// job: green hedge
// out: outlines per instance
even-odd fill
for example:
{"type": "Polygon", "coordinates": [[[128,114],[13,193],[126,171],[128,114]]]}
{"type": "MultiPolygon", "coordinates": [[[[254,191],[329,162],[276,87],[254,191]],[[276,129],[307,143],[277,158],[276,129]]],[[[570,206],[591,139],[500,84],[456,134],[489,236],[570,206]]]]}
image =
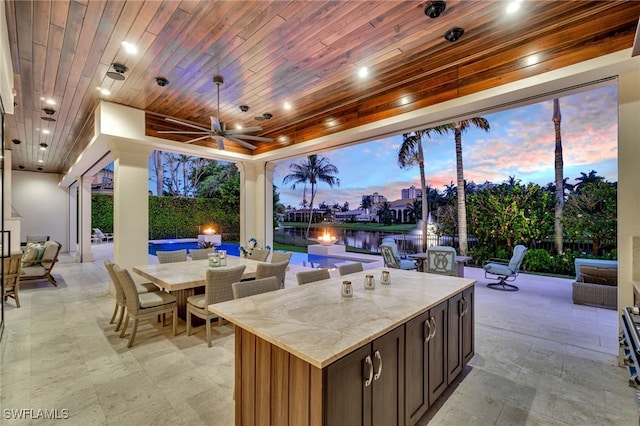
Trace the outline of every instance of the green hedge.
{"type": "MultiPolygon", "coordinates": [[[[225,204],[217,199],[199,198],[163,197],[149,196],[149,239],[182,238],[194,238],[207,226],[212,226],[219,232],[223,233],[226,241],[238,241],[239,214],[237,210],[229,210],[225,204]]],[[[104,232],[113,232],[113,196],[105,194],[93,194],[92,199],[92,227],[99,228],[104,232]]]]}

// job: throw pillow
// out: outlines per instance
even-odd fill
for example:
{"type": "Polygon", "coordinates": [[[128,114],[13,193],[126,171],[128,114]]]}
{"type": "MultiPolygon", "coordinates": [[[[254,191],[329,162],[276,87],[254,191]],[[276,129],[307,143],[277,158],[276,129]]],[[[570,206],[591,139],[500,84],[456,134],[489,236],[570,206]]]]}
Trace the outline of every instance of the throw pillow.
{"type": "Polygon", "coordinates": [[[22,265],[23,267],[39,265],[45,250],[44,244],[34,243],[28,243],[26,247],[25,252],[22,258],[22,265]]]}

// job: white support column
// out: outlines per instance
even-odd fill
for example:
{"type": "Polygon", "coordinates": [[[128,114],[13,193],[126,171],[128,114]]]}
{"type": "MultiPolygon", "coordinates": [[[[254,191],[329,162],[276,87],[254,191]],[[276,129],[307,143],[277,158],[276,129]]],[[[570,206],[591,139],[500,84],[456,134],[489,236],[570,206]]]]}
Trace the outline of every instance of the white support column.
{"type": "MultiPolygon", "coordinates": [[[[77,178],[78,186],[78,201],[80,208],[79,218],[78,216],[80,234],[78,240],[76,258],[77,262],[92,262],[94,258],[91,248],[92,238],[91,239],[92,229],[92,193],[91,189],[92,177],[85,175],[77,178]]],[[[70,241],[70,250],[73,246],[75,240],[70,241]]]]}
{"type": "Polygon", "coordinates": [[[637,218],[640,207],[640,190],[637,185],[640,180],[640,145],[638,138],[640,131],[640,70],[636,70],[619,75],[618,88],[619,115],[618,174],[618,234],[617,241],[619,265],[618,270],[618,308],[633,306],[633,288],[632,279],[640,280],[640,256],[636,256],[634,265],[632,242],[633,236],[640,237],[640,222],[637,218]],[[637,276],[633,277],[634,269],[637,276]]]}
{"type": "Polygon", "coordinates": [[[274,229],[273,222],[274,213],[273,208],[273,173],[277,164],[275,162],[271,162],[264,165],[264,192],[265,200],[264,198],[265,214],[265,244],[273,247],[273,233],[274,229]]]}
{"type": "MultiPolygon", "coordinates": [[[[256,238],[261,246],[272,244],[272,231],[269,239],[267,232],[267,223],[271,227],[271,216],[267,217],[265,189],[265,162],[255,162],[245,161],[236,164],[240,173],[240,245],[244,244],[250,238],[256,238]]],[[[269,197],[272,197],[271,188],[269,191],[269,197]]]]}
{"type": "Polygon", "coordinates": [[[115,139],[109,142],[109,146],[114,159],[114,260],[120,267],[129,269],[133,266],[149,263],[148,252],[149,205],[148,186],[148,160],[153,148],[130,140],[115,139]]]}

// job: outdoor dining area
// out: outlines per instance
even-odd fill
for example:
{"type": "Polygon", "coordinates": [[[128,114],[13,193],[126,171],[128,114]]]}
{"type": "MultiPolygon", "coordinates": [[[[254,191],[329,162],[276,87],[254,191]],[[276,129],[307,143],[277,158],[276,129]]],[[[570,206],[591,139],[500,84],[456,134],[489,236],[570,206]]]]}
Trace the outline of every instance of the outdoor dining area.
{"type": "MultiPolygon", "coordinates": [[[[47,406],[68,407],[77,420],[87,424],[122,422],[145,424],[168,422],[208,425],[231,425],[235,423],[234,397],[235,375],[235,323],[212,320],[210,348],[203,325],[194,327],[190,336],[186,331],[186,321],[178,316],[176,335],[172,334],[172,315],[167,313],[164,320],[155,312],[146,319],[141,318],[133,346],[127,348],[134,318],[130,322],[124,340],[119,337],[124,320],[117,331],[118,319],[111,323],[115,299],[107,290],[111,280],[103,261],[113,258],[112,243],[99,244],[94,263],[75,264],[67,253],[62,255],[55,272],[58,288],[42,281],[23,293],[21,309],[9,309],[14,327],[4,335],[8,342],[30,341],[29,345],[16,345],[2,356],[15,368],[3,372],[3,386],[10,386],[13,392],[3,394],[3,406],[17,406],[18,402],[47,406]],[[43,391],[27,392],[28,388],[40,382],[43,391]],[[24,361],[27,349],[31,353],[29,361],[24,361]],[[78,304],[79,296],[87,303],[78,304]]],[[[561,422],[568,424],[627,424],[635,418],[635,407],[626,384],[626,372],[617,366],[617,315],[615,311],[571,303],[571,280],[520,273],[518,278],[519,292],[501,292],[488,289],[483,269],[465,266],[465,278],[476,281],[474,307],[475,355],[455,381],[455,392],[449,388],[417,424],[488,424],[497,423],[522,424],[534,420],[542,424],[561,422]]],[[[341,298],[341,285],[350,275],[341,276],[338,269],[330,271],[329,292],[324,296],[351,303],[388,290],[382,285],[379,267],[392,273],[389,289],[398,288],[397,269],[385,268],[381,262],[376,265],[362,263],[364,270],[354,272],[350,280],[356,291],[351,300],[341,298]],[[376,289],[364,292],[365,275],[374,275],[376,289]]],[[[150,274],[162,275],[163,268],[198,267],[198,280],[205,283],[209,260],[190,260],[187,252],[187,260],[166,264],[150,254],[148,264],[135,267],[150,274]]],[[[285,274],[283,294],[302,296],[305,286],[323,286],[322,282],[298,286],[297,274],[311,269],[291,262],[285,274]]],[[[246,266],[243,274],[256,273],[258,261],[230,256],[226,269],[236,260],[246,266]]],[[[150,280],[129,269],[139,285],[150,280]]],[[[265,298],[282,290],[277,290],[252,298],[265,298]]],[[[169,287],[171,278],[164,276],[165,286],[169,287]]]]}

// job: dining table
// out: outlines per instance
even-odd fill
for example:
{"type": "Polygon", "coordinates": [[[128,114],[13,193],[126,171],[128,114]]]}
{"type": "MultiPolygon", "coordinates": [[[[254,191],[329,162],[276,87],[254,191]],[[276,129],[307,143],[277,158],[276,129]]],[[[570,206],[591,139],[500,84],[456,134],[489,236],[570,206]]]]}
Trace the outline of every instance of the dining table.
{"type": "MultiPolygon", "coordinates": [[[[187,298],[193,295],[203,293],[206,282],[206,273],[209,268],[209,262],[207,258],[202,260],[190,260],[178,262],[133,266],[131,271],[151,281],[166,291],[176,296],[178,308],[178,316],[184,320],[186,317],[186,312],[187,298]]],[[[235,267],[242,265],[246,267],[242,276],[242,280],[254,279],[256,276],[257,264],[264,263],[247,258],[234,256],[227,256],[227,262],[226,266],[218,266],[214,268],[219,269],[235,267]]]]}

